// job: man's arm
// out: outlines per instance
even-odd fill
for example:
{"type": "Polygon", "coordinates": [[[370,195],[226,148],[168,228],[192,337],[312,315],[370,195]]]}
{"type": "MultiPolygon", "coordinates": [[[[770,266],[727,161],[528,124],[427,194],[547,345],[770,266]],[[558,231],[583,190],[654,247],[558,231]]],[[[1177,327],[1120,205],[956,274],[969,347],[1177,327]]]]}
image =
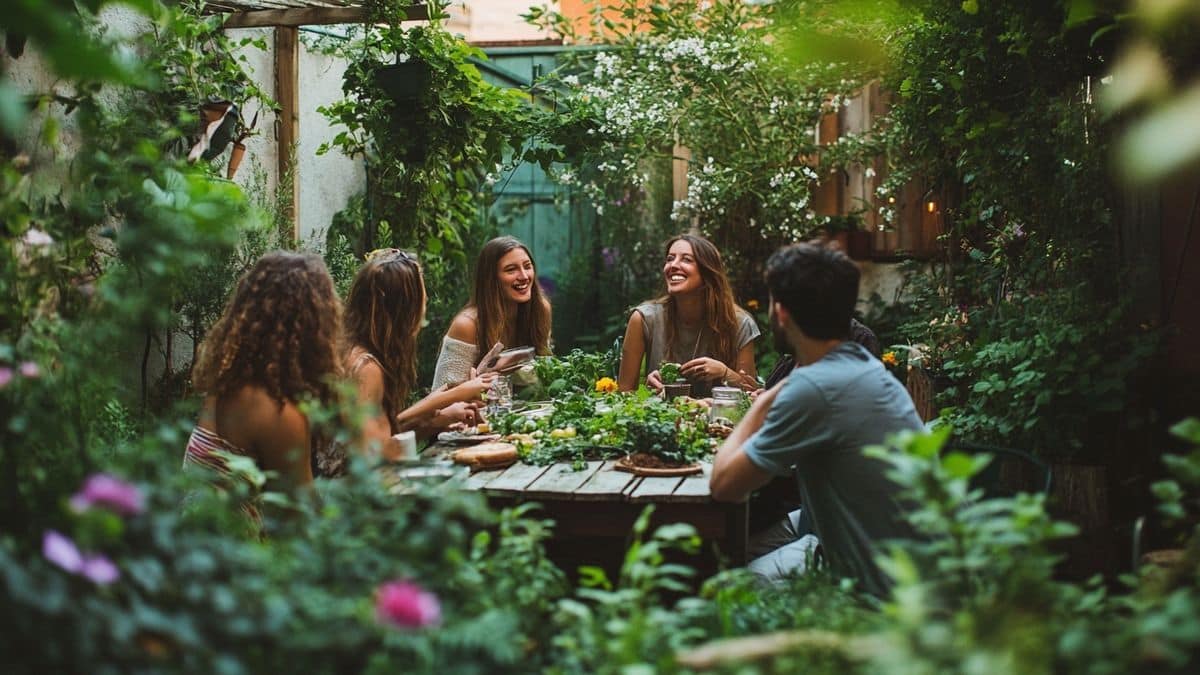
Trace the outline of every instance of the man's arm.
{"type": "Polygon", "coordinates": [[[710,491],[713,498],[718,501],[738,502],[746,499],[751,492],[765,484],[772,478],[772,474],[754,465],[742,450],[742,446],[761,428],[769,410],[777,395],[781,385],[776,386],[758,396],[745,416],[734,429],[718,450],[710,479],[710,491]]]}

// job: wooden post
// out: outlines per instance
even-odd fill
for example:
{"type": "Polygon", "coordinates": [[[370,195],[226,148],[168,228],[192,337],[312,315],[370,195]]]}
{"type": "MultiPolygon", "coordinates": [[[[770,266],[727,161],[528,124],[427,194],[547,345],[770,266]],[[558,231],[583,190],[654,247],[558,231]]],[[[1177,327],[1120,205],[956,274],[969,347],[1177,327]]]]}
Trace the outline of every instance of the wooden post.
{"type": "Polygon", "coordinates": [[[295,151],[299,133],[298,72],[298,27],[275,27],[276,98],[279,106],[277,120],[277,168],[280,193],[288,195],[287,215],[292,224],[292,243],[299,242],[298,183],[296,178],[295,151]]]}

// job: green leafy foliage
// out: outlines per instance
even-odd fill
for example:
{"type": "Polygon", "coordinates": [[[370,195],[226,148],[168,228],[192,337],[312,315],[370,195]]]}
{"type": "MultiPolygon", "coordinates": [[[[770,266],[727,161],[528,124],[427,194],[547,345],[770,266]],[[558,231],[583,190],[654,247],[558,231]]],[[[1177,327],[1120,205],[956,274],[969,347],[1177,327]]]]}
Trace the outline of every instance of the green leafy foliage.
{"type": "MultiPolygon", "coordinates": [[[[255,672],[302,669],[308,672],[519,672],[538,659],[526,649],[546,639],[545,621],[562,589],[562,574],[545,559],[539,543],[549,534],[546,523],[528,518],[529,508],[495,514],[469,492],[420,490],[400,498],[360,467],[346,480],[324,486],[318,511],[299,508],[290,520],[272,524],[272,537],[262,540],[240,534],[247,522],[233,506],[239,496],[215,491],[201,480],[165,479],[159,488],[144,484],[146,512],[123,519],[101,509],[85,512],[63,529],[85,550],[102,550],[117,564],[122,578],[104,587],[73,576],[7,541],[0,548],[0,602],[5,610],[3,643],[13,672],[49,670],[105,672],[142,668],[171,672],[255,672]],[[441,607],[441,625],[423,630],[396,628],[376,619],[374,590],[393,579],[410,579],[435,595],[441,607]],[[185,511],[179,510],[179,494],[190,493],[185,511]],[[55,641],[39,639],[52,631],[55,641]]],[[[128,448],[132,451],[167,450],[159,440],[128,448]]]]}
{"type": "Polygon", "coordinates": [[[518,91],[487,84],[473,61],[486,58],[482,51],[449,32],[443,24],[442,2],[426,3],[432,20],[427,24],[403,24],[405,0],[383,0],[372,4],[372,12],[381,19],[354,40],[336,45],[333,53],[349,61],[342,86],[347,97],[320,110],[330,121],[345,128],[317,153],[337,148],[350,157],[363,157],[367,164],[368,185],[364,203],[335,220],[327,236],[348,245],[355,260],[372,249],[392,246],[419,253],[429,298],[427,316],[430,326],[420,338],[420,381],[430,381],[441,337],[455,314],[466,301],[474,253],[496,230],[478,216],[491,197],[484,180],[522,147],[528,127],[525,97],[518,91]]]}
{"type": "Polygon", "coordinates": [[[673,383],[678,382],[684,379],[681,373],[681,364],[670,362],[665,362],[660,364],[659,371],[661,378],[664,383],[673,383]]]}
{"type": "MultiPolygon", "coordinates": [[[[668,215],[641,208],[639,223],[669,217],[678,231],[693,223],[720,248],[739,292],[751,295],[761,287],[761,263],[779,244],[804,239],[827,225],[828,217],[813,204],[813,189],[819,178],[870,154],[871,136],[847,136],[821,146],[813,132],[823,115],[837,113],[845,96],[857,86],[859,74],[844,65],[798,64],[781,59],[772,43],[793,24],[777,21],[780,3],[707,2],[680,0],[647,6],[635,0],[597,1],[584,3],[594,22],[577,24],[556,11],[533,9],[527,19],[561,36],[568,43],[589,42],[604,49],[583,51],[546,79],[545,86],[560,90],[557,113],[545,122],[546,145],[560,150],[554,159],[575,165],[556,174],[562,184],[579,186],[601,216],[647,198],[658,164],[680,160],[688,163],[687,195],[674,201],[668,215]],[[673,150],[681,146],[691,151],[686,156],[673,150]]],[[[618,242],[622,258],[659,253],[630,239],[618,242]]],[[[824,27],[824,12],[807,13],[807,20],[824,27]]],[[[622,220],[609,223],[615,235],[627,226],[622,220]]],[[[609,245],[608,233],[602,225],[602,241],[609,245]]]]}
{"type": "Polygon", "coordinates": [[[707,409],[696,403],[682,400],[666,402],[643,389],[635,393],[598,396],[579,393],[568,394],[555,400],[553,414],[533,420],[515,411],[492,421],[493,427],[503,434],[524,434],[519,439],[523,462],[538,465],[569,461],[581,466],[588,459],[607,458],[643,451],[673,463],[686,464],[710,456],[716,441],[707,434],[707,409]]]}
{"type": "Polygon", "coordinates": [[[606,352],[594,352],[576,349],[561,357],[550,356],[537,358],[533,365],[533,371],[537,378],[537,383],[520,391],[521,398],[528,400],[536,400],[560,396],[570,392],[581,393],[595,392],[598,381],[603,378],[614,378],[619,364],[620,353],[619,344],[615,344],[606,352]]]}
{"type": "Polygon", "coordinates": [[[558,631],[553,641],[554,657],[550,673],[606,673],[661,672],[671,665],[674,650],[699,638],[702,633],[686,625],[685,614],[661,605],[664,594],[687,591],[687,579],[695,572],[685,566],[666,561],[669,553],[695,554],[699,549],[700,538],[689,525],[670,525],[657,528],[649,540],[644,540],[654,507],[647,507],[633,526],[633,542],[624,559],[616,585],[600,569],[583,569],[583,587],[577,591],[577,599],[564,599],[559,602],[555,618],[558,631]]]}

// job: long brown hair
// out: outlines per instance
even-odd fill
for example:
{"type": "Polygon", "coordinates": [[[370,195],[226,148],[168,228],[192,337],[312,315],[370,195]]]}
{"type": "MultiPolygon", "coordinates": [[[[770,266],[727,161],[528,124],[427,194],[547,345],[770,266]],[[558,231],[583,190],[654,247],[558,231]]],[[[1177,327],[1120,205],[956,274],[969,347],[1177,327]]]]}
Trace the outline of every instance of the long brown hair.
{"type": "Polygon", "coordinates": [[[335,401],[330,376],[339,373],[338,347],[341,319],[341,307],[331,278],[321,257],[311,254],[276,251],[264,255],[241,278],[224,311],[202,344],[193,371],[193,380],[196,390],[219,397],[229,395],[246,385],[260,386],[281,405],[313,395],[326,404],[335,401]]]}
{"type": "Polygon", "coordinates": [[[518,304],[514,316],[510,314],[505,296],[498,279],[498,268],[501,258],[512,250],[519,248],[532,258],[528,248],[515,237],[503,236],[491,240],[485,244],[477,259],[473,289],[469,305],[476,310],[476,345],[481,357],[497,342],[504,342],[510,326],[515,326],[515,343],[505,347],[534,346],[538,354],[550,354],[551,314],[550,304],[535,277],[531,282],[531,297],[528,302],[518,304]]]}
{"type": "Polygon", "coordinates": [[[383,409],[395,431],[395,417],[405,406],[417,379],[416,337],[422,322],[426,293],[419,264],[413,256],[397,249],[386,249],[369,258],[356,274],[347,296],[344,326],[346,341],[345,357],[357,346],[375,357],[384,375],[383,409]]]}
{"type": "MultiPolygon", "coordinates": [[[[736,338],[739,329],[736,305],[720,252],[709,240],[695,235],[683,234],[670,239],[666,244],[665,251],[669,252],[672,245],[678,241],[686,241],[691,245],[703,282],[705,326],[713,333],[715,340],[715,353],[718,359],[730,366],[736,364],[738,349],[736,338]]],[[[656,300],[666,306],[666,333],[667,355],[673,359],[680,359],[684,356],[671,354],[671,347],[675,341],[677,313],[674,299],[669,293],[656,300]]]]}

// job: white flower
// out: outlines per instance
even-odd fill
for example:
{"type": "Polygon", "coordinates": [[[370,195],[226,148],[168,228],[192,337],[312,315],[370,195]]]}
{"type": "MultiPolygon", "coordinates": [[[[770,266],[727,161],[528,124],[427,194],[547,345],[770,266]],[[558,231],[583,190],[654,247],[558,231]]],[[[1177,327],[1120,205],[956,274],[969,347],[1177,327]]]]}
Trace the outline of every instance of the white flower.
{"type": "Polygon", "coordinates": [[[405,53],[400,53],[396,55],[396,63],[404,63],[408,62],[411,58],[409,54],[405,53]]]}
{"type": "Polygon", "coordinates": [[[864,176],[868,178],[872,178],[876,176],[876,173],[873,167],[867,167],[864,172],[864,176]]]}
{"type": "Polygon", "coordinates": [[[25,234],[23,240],[26,245],[30,247],[39,248],[47,247],[54,244],[54,239],[47,233],[35,227],[28,230],[25,234]]]}
{"type": "Polygon", "coordinates": [[[578,77],[574,75],[570,75],[562,78],[562,82],[566,85],[572,87],[578,86],[579,82],[578,77]]]}

